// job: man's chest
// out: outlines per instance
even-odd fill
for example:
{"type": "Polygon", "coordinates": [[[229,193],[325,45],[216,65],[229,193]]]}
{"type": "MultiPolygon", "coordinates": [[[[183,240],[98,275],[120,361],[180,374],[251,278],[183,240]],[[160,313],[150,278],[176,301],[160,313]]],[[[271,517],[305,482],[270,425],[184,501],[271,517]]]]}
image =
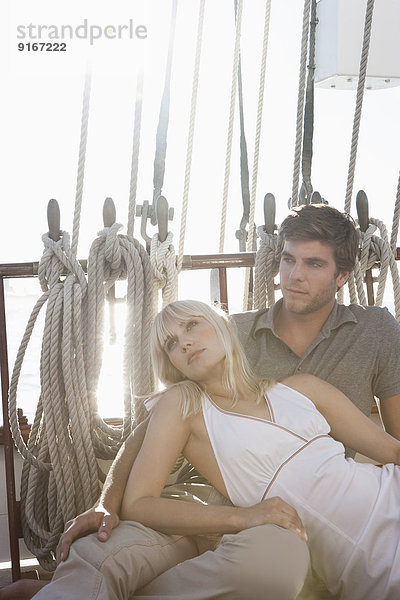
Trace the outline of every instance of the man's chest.
{"type": "Polygon", "coordinates": [[[278,380],[291,375],[301,373],[310,373],[332,384],[344,393],[365,413],[369,414],[373,400],[374,379],[376,372],[377,353],[376,346],[372,344],[368,349],[358,343],[357,336],[344,334],[340,336],[321,337],[308,345],[301,357],[282,340],[268,330],[259,333],[256,338],[247,338],[245,350],[250,364],[258,377],[272,377],[278,380]]]}

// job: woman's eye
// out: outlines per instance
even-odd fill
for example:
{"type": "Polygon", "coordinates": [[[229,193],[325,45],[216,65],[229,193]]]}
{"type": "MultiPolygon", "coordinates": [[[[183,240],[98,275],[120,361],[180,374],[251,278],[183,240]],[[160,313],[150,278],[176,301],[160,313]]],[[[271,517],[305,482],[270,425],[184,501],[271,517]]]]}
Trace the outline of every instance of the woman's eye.
{"type": "Polygon", "coordinates": [[[175,344],[175,340],[173,339],[169,339],[166,344],[166,348],[169,353],[173,348],[175,344]]]}
{"type": "Polygon", "coordinates": [[[198,324],[197,323],[196,321],[189,321],[186,326],[186,329],[189,330],[194,326],[198,324]]]}

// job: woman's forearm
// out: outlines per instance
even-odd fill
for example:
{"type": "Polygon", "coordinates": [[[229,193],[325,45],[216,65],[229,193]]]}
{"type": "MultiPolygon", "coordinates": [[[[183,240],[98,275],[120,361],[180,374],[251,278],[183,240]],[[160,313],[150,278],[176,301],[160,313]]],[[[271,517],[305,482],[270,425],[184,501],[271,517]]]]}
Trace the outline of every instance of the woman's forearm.
{"type": "Polygon", "coordinates": [[[198,503],[173,499],[148,497],[135,500],[131,506],[125,499],[120,513],[121,519],[138,521],[147,526],[167,534],[179,534],[184,535],[208,533],[236,533],[243,528],[240,516],[241,509],[232,506],[210,505],[203,505],[198,503]]]}
{"type": "Polygon", "coordinates": [[[175,534],[188,535],[217,533],[221,534],[234,533],[253,527],[266,524],[274,524],[290,530],[306,540],[306,533],[302,523],[295,509],[279,497],[270,498],[249,507],[239,507],[215,505],[206,505],[172,499],[149,497],[144,497],[136,500],[130,504],[125,497],[121,512],[121,518],[139,521],[145,525],[171,535],[175,534]]]}

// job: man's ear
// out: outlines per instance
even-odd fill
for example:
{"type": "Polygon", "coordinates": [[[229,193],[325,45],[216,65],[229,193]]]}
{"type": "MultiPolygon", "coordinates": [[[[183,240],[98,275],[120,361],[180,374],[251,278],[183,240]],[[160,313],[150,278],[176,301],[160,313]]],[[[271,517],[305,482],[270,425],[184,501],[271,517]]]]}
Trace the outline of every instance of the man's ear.
{"type": "Polygon", "coordinates": [[[344,271],[339,273],[336,279],[336,283],[337,289],[339,289],[343,287],[346,283],[351,273],[351,271],[344,271]]]}

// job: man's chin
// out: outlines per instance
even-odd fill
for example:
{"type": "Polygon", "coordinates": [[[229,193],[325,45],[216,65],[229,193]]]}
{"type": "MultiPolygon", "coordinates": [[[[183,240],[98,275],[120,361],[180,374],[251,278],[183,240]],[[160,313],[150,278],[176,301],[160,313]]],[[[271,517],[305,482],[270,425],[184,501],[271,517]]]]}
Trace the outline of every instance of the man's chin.
{"type": "Polygon", "coordinates": [[[305,299],[300,298],[295,300],[291,299],[284,298],[283,303],[285,309],[289,312],[300,314],[306,314],[313,311],[311,306],[307,303],[305,299]]]}

